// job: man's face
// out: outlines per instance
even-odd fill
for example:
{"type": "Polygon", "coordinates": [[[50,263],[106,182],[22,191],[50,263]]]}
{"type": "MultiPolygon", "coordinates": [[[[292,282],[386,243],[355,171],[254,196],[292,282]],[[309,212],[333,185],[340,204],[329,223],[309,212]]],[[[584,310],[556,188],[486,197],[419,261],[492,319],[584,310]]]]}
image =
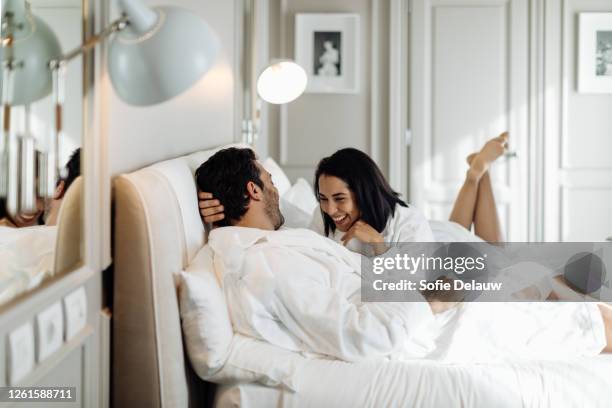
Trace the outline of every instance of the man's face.
{"type": "Polygon", "coordinates": [[[277,188],[274,185],[272,181],[271,174],[257,161],[257,166],[260,172],[260,178],[264,185],[263,191],[264,197],[265,212],[273,224],[275,230],[279,229],[284,223],[284,218],[280,210],[279,203],[279,196],[277,188]]]}

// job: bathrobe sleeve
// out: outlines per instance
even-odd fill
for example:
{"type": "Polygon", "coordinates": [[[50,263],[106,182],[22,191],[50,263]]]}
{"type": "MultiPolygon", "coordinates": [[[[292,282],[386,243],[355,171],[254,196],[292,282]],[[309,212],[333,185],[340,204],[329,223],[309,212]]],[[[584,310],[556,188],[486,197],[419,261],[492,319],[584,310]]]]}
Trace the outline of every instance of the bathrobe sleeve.
{"type": "Polygon", "coordinates": [[[435,242],[434,236],[432,230],[428,221],[420,210],[413,206],[407,207],[396,205],[396,212],[389,226],[392,229],[385,235],[389,236],[391,242],[435,242]]]}
{"type": "MultiPolygon", "coordinates": [[[[387,302],[353,303],[337,288],[332,287],[328,265],[324,262],[303,255],[296,251],[288,251],[282,248],[272,248],[262,252],[260,256],[250,257],[251,261],[246,264],[247,269],[253,268],[273,270],[275,277],[275,287],[273,300],[266,302],[275,318],[304,345],[303,349],[349,361],[359,361],[380,358],[402,350],[413,336],[418,335],[421,328],[435,320],[430,307],[427,302],[399,303],[387,302]]],[[[355,274],[350,273],[350,279],[359,279],[355,274]]]]}

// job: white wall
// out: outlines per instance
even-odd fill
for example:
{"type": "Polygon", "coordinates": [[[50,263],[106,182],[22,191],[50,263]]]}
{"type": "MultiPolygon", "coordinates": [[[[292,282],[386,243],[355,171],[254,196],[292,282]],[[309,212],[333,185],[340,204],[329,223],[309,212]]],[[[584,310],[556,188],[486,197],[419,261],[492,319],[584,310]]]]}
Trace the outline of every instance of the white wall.
{"type": "MultiPolygon", "coordinates": [[[[236,112],[234,108],[236,79],[234,71],[239,63],[235,55],[237,48],[236,28],[235,23],[237,1],[199,0],[176,0],[171,4],[192,10],[205,19],[219,37],[221,45],[221,51],[217,62],[204,78],[189,90],[170,101],[151,107],[134,107],[126,104],[117,97],[107,77],[104,82],[104,86],[109,87],[107,132],[109,143],[110,172],[114,175],[134,170],[153,162],[234,141],[235,133],[234,125],[236,112]]],[[[147,3],[154,5],[162,2],[147,0],[147,3]]],[[[111,18],[117,16],[111,12],[111,18]]]]}
{"type": "Polygon", "coordinates": [[[387,87],[388,69],[388,2],[371,0],[269,0],[269,29],[270,41],[269,48],[270,58],[294,58],[295,14],[300,13],[357,13],[360,18],[359,92],[355,94],[322,94],[306,93],[293,102],[280,108],[272,105],[265,107],[265,132],[260,137],[266,138],[270,155],[277,159],[292,180],[302,176],[312,183],[315,167],[320,159],[344,147],[354,147],[371,154],[386,173],[387,156],[385,152],[388,135],[387,87]]]}

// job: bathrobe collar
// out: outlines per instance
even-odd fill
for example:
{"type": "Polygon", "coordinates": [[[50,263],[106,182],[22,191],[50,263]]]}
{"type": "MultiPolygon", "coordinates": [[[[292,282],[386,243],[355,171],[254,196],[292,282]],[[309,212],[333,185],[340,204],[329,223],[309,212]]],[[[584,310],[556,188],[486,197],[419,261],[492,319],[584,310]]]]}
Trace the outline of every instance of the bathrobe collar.
{"type": "Polygon", "coordinates": [[[277,231],[265,230],[254,228],[232,226],[214,229],[210,234],[208,243],[216,254],[220,256],[224,265],[225,273],[237,272],[241,269],[246,251],[256,244],[263,243],[274,246],[287,248],[291,247],[301,251],[315,251],[324,252],[346,262],[359,275],[361,267],[360,255],[352,252],[331,240],[321,236],[315,232],[307,229],[282,228],[277,231]]]}
{"type": "Polygon", "coordinates": [[[274,231],[253,228],[234,226],[228,227],[221,227],[212,230],[209,235],[209,240],[211,244],[214,243],[217,248],[227,248],[236,246],[240,248],[245,249],[250,247],[267,236],[274,231]]]}

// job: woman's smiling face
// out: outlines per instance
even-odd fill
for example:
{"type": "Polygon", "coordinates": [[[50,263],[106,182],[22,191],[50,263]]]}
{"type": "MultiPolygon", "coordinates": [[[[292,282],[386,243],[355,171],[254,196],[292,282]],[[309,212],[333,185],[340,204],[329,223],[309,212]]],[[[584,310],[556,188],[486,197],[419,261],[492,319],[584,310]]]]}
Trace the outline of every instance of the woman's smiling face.
{"type": "Polygon", "coordinates": [[[330,217],[339,231],[344,232],[348,231],[354,222],[358,220],[360,216],[360,212],[353,193],[344,181],[337,177],[323,174],[318,178],[319,196],[319,201],[321,210],[330,217]]]}

